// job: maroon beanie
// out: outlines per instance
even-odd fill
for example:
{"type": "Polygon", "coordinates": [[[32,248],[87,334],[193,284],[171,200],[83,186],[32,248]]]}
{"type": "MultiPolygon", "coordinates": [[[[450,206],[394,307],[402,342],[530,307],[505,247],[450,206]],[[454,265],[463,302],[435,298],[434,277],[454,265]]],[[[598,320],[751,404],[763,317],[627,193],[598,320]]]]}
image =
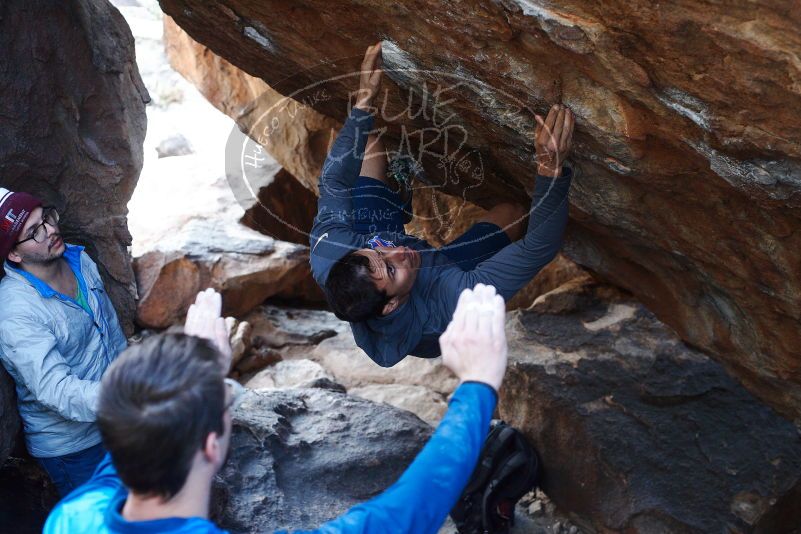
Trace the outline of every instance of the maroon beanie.
{"type": "Polygon", "coordinates": [[[5,261],[9,252],[13,249],[28,218],[34,209],[42,205],[42,202],[37,198],[27,193],[22,192],[16,193],[0,187],[0,261],[5,261]]]}

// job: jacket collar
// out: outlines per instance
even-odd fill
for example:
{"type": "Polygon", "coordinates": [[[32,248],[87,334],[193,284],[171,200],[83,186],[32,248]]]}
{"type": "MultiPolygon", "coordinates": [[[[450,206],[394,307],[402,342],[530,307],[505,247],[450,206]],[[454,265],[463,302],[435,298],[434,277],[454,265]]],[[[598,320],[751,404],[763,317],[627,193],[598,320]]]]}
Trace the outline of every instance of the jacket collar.
{"type": "MultiPolygon", "coordinates": [[[[6,260],[4,266],[7,276],[22,281],[27,281],[31,286],[35,288],[42,298],[48,298],[59,295],[61,295],[40,279],[28,272],[14,267],[6,260]]],[[[82,284],[82,289],[86,290],[84,279],[81,267],[81,254],[84,249],[84,246],[66,244],[63,257],[67,262],[71,269],[76,275],[80,284],[82,284]]]]}

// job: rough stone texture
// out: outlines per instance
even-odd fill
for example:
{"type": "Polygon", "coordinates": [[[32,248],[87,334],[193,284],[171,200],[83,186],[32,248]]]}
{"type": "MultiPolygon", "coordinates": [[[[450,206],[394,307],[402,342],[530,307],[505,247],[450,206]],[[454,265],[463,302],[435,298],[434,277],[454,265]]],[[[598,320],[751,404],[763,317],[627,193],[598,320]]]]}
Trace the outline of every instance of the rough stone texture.
{"type": "Polygon", "coordinates": [[[392,484],[412,460],[430,434],[430,427],[410,413],[347,395],[319,389],[301,389],[278,391],[250,391],[235,414],[229,460],[216,480],[213,518],[225,529],[235,532],[266,532],[312,528],[344,512],[350,507],[375,495],[392,484]]]}
{"type": "Polygon", "coordinates": [[[302,387],[306,384],[322,379],[334,380],[332,376],[319,364],[310,360],[293,360],[281,361],[259,372],[245,383],[245,386],[251,389],[274,389],[302,387]]]}
{"type": "Polygon", "coordinates": [[[687,347],[649,312],[634,302],[588,300],[560,315],[524,311],[510,314],[507,324],[510,346],[510,364],[501,393],[500,416],[523,430],[540,452],[545,468],[543,489],[559,507],[568,510],[582,523],[599,531],[639,533],[788,532],[801,523],[801,437],[797,428],[754,397],[728,375],[720,364],[687,347]]]}
{"type": "Polygon", "coordinates": [[[344,387],[348,393],[410,411],[431,425],[437,425],[447,407],[447,399],[458,384],[458,380],[442,363],[441,359],[426,360],[410,357],[389,370],[372,362],[355,343],[348,324],[336,318],[332,313],[323,311],[260,306],[246,317],[253,329],[253,336],[262,346],[259,350],[266,353],[261,361],[270,360],[263,365],[273,364],[276,359],[284,359],[252,376],[245,375],[241,379],[247,386],[253,388],[262,383],[270,387],[283,387],[272,383],[307,383],[318,378],[316,374],[321,368],[326,374],[320,378],[327,378],[344,387]]]}
{"type": "Polygon", "coordinates": [[[408,357],[391,368],[384,368],[375,363],[356,345],[351,332],[348,330],[334,337],[322,341],[310,352],[309,357],[322,365],[333,375],[336,380],[347,388],[366,386],[372,384],[390,384],[423,385],[432,390],[446,395],[451,393],[458,383],[458,379],[442,363],[441,358],[427,359],[408,357]]]}
{"type": "Polygon", "coordinates": [[[307,351],[309,347],[349,329],[348,324],[336,318],[332,313],[320,310],[283,308],[274,306],[260,306],[243,319],[252,325],[254,336],[260,336],[268,346],[278,349],[293,347],[301,347],[302,351],[307,351]]]}
{"type": "MultiPolygon", "coordinates": [[[[136,219],[137,244],[134,250],[136,278],[141,297],[137,309],[137,323],[152,328],[165,328],[180,321],[199,290],[212,286],[223,294],[224,314],[238,316],[246,314],[269,297],[277,295],[289,297],[306,295],[311,284],[308,266],[308,248],[275,240],[240,224],[244,211],[237,203],[225,177],[219,175],[220,169],[206,169],[201,160],[186,164],[196,159],[196,154],[157,159],[143,179],[130,206],[159,216],[136,219]],[[171,176],[169,182],[157,178],[171,176]],[[154,187],[158,193],[149,192],[154,187]]],[[[277,164],[272,171],[278,172],[277,164]]]]}
{"type": "Polygon", "coordinates": [[[231,359],[231,368],[235,367],[249,352],[253,346],[252,337],[252,326],[245,321],[238,321],[234,318],[229,316],[225,318],[226,326],[230,335],[230,342],[232,354],[231,359]]]}
{"type": "MultiPolygon", "coordinates": [[[[325,136],[331,136],[341,124],[278,94],[262,81],[243,72],[195,41],[169,17],[165,17],[164,28],[165,45],[172,66],[194,84],[217,108],[231,116],[243,130],[262,143],[258,145],[232,132],[228,145],[228,156],[231,160],[237,151],[250,150],[240,169],[228,162],[229,183],[234,184],[236,197],[247,212],[243,222],[250,227],[282,240],[306,244],[316,208],[316,197],[306,190],[316,191],[318,175],[328,146],[319,141],[325,136]],[[264,155],[262,148],[284,165],[304,174],[293,176],[285,169],[277,173],[267,171],[268,179],[259,171],[264,155]],[[263,125],[269,125],[269,135],[264,135],[263,125]],[[271,123],[274,116],[279,123],[271,123]]],[[[444,194],[438,189],[417,184],[413,201],[414,219],[406,227],[407,232],[440,247],[460,236],[475,222],[486,214],[486,210],[461,197],[444,194]]],[[[508,309],[527,307],[541,294],[550,290],[583,271],[563,255],[557,261],[549,265],[507,305],[508,309]]]]}
{"type": "Polygon", "coordinates": [[[21,422],[18,414],[14,381],[1,365],[0,367],[0,466],[1,466],[15,445],[15,441],[21,429],[21,422]]]}
{"type": "Polygon", "coordinates": [[[537,299],[550,292],[569,283],[578,284],[594,280],[591,275],[563,254],[559,254],[552,262],[545,266],[536,277],[511,299],[507,303],[507,310],[512,310],[530,307],[537,299]]]}
{"type": "Polygon", "coordinates": [[[686,340],[714,354],[752,390],[791,416],[801,417],[801,328],[801,235],[799,228],[801,177],[801,68],[799,61],[801,12],[793,1],[667,3],[570,0],[557,4],[523,0],[480,0],[353,3],[347,0],[261,1],[161,0],[160,5],[188,34],[252,76],[263,79],[278,92],[307,102],[320,113],[342,121],[349,92],[358,86],[353,73],[366,46],[383,39],[387,95],[379,101],[383,117],[399,116],[389,125],[388,138],[399,140],[402,124],[409,134],[430,126],[433,113],[420,113],[424,82],[428,83],[428,111],[435,111],[435,89],[446,89],[439,100],[439,135],[453,126],[467,142],[447,159],[430,155],[444,144],[444,137],[435,138],[423,159],[429,184],[444,184],[442,190],[485,206],[503,198],[519,198],[531,187],[533,112],[543,113],[551,102],[563,101],[578,114],[575,157],[583,171],[575,181],[572,197],[572,224],[566,250],[573,259],[633,293],[686,340]],[[417,92],[408,107],[410,88],[417,92]]]}
{"type": "Polygon", "coordinates": [[[0,185],[13,190],[24,190],[39,196],[62,211],[62,231],[65,241],[85,245],[98,264],[106,286],[125,329],[131,331],[136,292],[130,257],[126,248],[131,240],[126,224],[126,205],[134,189],[142,164],[142,143],[146,129],[145,104],[150,100],[137,71],[131,32],[117,10],[105,0],[72,0],[64,2],[31,2],[24,0],[10,0],[0,5],[0,114],[3,118],[0,130],[0,185]]]}
{"type": "Polygon", "coordinates": [[[376,402],[385,403],[413,413],[432,426],[436,426],[445,414],[448,408],[446,396],[441,393],[433,391],[424,385],[382,384],[351,388],[347,393],[376,402]]]}
{"type": "MultiPolygon", "coordinates": [[[[196,240],[195,247],[165,252],[158,250],[150,252],[136,259],[135,266],[141,296],[137,312],[137,322],[147,328],[164,328],[180,322],[199,291],[208,287],[216,288],[223,296],[223,314],[237,316],[245,314],[270,296],[283,294],[289,296],[307,274],[308,255],[306,250],[266,238],[261,242],[253,236],[237,239],[234,235],[222,234],[212,243],[204,243],[210,248],[204,248],[196,240]]],[[[205,239],[213,228],[205,224],[197,224],[192,230],[205,239]]]]}
{"type": "Polygon", "coordinates": [[[0,531],[4,534],[40,534],[50,511],[60,499],[58,493],[47,474],[33,457],[27,456],[21,457],[12,457],[0,465],[0,531]]]}

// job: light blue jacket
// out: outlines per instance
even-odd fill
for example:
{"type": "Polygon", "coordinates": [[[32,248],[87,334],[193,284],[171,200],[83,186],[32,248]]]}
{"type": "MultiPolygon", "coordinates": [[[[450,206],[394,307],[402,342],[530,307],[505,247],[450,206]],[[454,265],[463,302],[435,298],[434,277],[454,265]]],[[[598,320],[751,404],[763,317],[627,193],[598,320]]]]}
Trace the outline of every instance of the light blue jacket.
{"type": "MultiPolygon", "coordinates": [[[[447,412],[433,436],[400,478],[390,488],[371,500],[353,507],[343,515],[306,534],[436,534],[459,498],[475,467],[489,429],[490,420],[497,401],[497,395],[491,387],[482,383],[468,382],[461,385],[453,395],[447,412]]],[[[82,533],[105,534],[226,534],[212,522],[203,518],[171,518],[134,522],[126,521],[120,513],[128,494],[107,454],[89,481],[62,500],[51,513],[42,534],[75,534],[82,533]]]]}
{"type": "Polygon", "coordinates": [[[101,377],[109,365],[127,345],[115,311],[104,287],[96,266],[80,246],[67,245],[64,258],[76,274],[92,313],[87,312],[73,299],[55,291],[32,275],[5,263],[6,276],[0,282],[0,361],[15,380],[19,411],[22,418],[28,451],[35,457],[56,457],[80,451],[99,443],[101,439],[95,420],[101,377]]]}

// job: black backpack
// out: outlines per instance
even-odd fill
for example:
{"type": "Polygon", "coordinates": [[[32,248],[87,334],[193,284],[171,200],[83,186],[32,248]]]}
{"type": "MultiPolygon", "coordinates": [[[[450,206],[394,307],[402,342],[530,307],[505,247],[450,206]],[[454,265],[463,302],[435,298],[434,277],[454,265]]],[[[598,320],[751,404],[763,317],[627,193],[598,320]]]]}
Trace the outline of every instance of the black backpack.
{"type": "Polygon", "coordinates": [[[484,445],[477,465],[461,497],[451,512],[451,516],[455,523],[460,534],[485,534],[508,533],[514,522],[514,508],[520,498],[538,485],[540,477],[540,462],[535,449],[528,444],[521,432],[499,420],[494,420],[484,445]]]}

